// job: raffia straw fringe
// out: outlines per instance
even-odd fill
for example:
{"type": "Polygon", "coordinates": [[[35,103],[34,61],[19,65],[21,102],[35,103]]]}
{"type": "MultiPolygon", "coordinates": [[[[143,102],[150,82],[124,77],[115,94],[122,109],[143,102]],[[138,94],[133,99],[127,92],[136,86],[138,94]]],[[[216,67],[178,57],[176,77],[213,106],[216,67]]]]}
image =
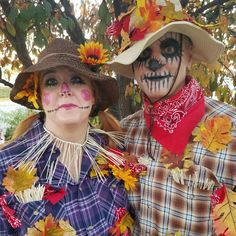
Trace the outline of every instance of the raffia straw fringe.
{"type": "Polygon", "coordinates": [[[193,183],[193,187],[196,188],[196,187],[201,189],[204,190],[211,190],[214,188],[215,184],[215,182],[206,178],[204,180],[200,180],[199,177],[199,172],[197,171],[193,174],[195,175],[186,175],[184,171],[185,170],[180,170],[176,171],[172,170],[171,173],[175,182],[179,184],[184,185],[190,186],[190,183],[193,183]]]}
{"type": "Polygon", "coordinates": [[[15,196],[19,202],[24,203],[26,203],[34,201],[38,201],[42,200],[44,194],[45,188],[44,186],[38,185],[37,187],[33,185],[32,187],[23,191],[21,191],[15,194],[15,196]]]}
{"type": "MultiPolygon", "coordinates": [[[[73,179],[78,182],[80,174],[80,168],[81,166],[83,153],[87,154],[100,181],[105,181],[105,178],[95,160],[94,155],[91,154],[91,150],[94,151],[109,161],[114,163],[118,167],[124,164],[124,159],[120,156],[102,147],[92,136],[94,134],[102,134],[106,135],[112,139],[118,146],[122,146],[122,141],[124,140],[124,136],[120,133],[116,132],[106,132],[102,130],[89,127],[88,128],[85,142],[82,144],[65,141],[57,137],[52,133],[44,127],[44,131],[40,134],[38,140],[35,138],[31,140],[35,140],[32,145],[22,152],[15,157],[16,162],[17,164],[13,167],[18,168],[22,166],[27,163],[27,171],[30,172],[33,170],[47,149],[51,146],[51,151],[48,158],[44,168],[41,172],[41,176],[46,170],[46,177],[49,184],[51,184],[59,161],[65,165],[73,179]],[[52,155],[58,148],[60,151],[60,156],[54,161],[52,161],[52,155]],[[20,158],[20,162],[18,161],[20,158]]],[[[62,177],[59,181],[58,185],[62,182],[62,177]]],[[[24,139],[21,144],[26,143],[24,139]]]]}

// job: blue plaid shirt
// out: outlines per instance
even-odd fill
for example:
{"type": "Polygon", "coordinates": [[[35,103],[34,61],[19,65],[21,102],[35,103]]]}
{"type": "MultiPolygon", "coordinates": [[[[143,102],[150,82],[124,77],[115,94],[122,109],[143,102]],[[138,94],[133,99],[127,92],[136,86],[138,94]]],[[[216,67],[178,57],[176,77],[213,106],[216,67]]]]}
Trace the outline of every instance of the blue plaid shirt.
{"type": "MultiPolygon", "coordinates": [[[[116,219],[115,210],[121,207],[128,209],[128,205],[127,196],[122,183],[111,176],[107,178],[105,182],[101,182],[96,178],[90,178],[89,173],[92,167],[89,157],[84,153],[82,162],[79,182],[75,183],[68,173],[67,170],[59,161],[52,181],[52,186],[58,188],[66,188],[66,195],[58,202],[54,205],[47,200],[43,200],[24,203],[20,203],[12,194],[7,196],[6,201],[8,207],[15,210],[15,216],[21,220],[22,226],[16,229],[13,229],[6,218],[0,205],[0,236],[25,235],[28,228],[33,227],[36,222],[43,219],[50,214],[56,219],[61,220],[68,221],[71,226],[76,230],[76,235],[84,236],[85,235],[109,235],[109,229],[113,226],[116,219]]],[[[0,196],[7,191],[2,184],[2,181],[9,165],[13,165],[13,159],[15,160],[18,154],[21,153],[29,147],[35,145],[40,134],[44,130],[41,121],[37,120],[29,131],[18,140],[12,143],[0,151],[0,196]],[[23,143],[19,141],[27,140],[23,143]]],[[[47,185],[47,180],[42,173],[47,163],[51,148],[47,149],[36,166],[37,170],[37,176],[41,176],[36,184],[47,185]]],[[[104,143],[104,137],[97,133],[94,138],[101,144],[104,143]]],[[[57,149],[53,154],[51,161],[55,160],[60,153],[57,149]]],[[[96,157],[96,152],[91,150],[92,156],[96,157]]]]}

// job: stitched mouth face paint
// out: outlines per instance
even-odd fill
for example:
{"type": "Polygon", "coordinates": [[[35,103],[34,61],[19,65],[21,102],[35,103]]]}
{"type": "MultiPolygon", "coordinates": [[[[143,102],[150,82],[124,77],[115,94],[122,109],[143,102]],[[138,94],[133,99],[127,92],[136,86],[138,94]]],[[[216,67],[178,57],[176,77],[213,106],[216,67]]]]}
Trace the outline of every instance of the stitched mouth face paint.
{"type": "MultiPolygon", "coordinates": [[[[184,47],[182,48],[183,41],[183,37],[181,34],[173,32],[167,32],[164,36],[157,40],[142,52],[133,65],[135,77],[138,83],[142,90],[147,96],[156,100],[166,96],[172,89],[178,79],[181,68],[183,64],[182,59],[185,55],[184,47]]],[[[183,67],[183,74],[181,71],[181,81],[183,76],[186,71],[186,67],[183,67]]]]}

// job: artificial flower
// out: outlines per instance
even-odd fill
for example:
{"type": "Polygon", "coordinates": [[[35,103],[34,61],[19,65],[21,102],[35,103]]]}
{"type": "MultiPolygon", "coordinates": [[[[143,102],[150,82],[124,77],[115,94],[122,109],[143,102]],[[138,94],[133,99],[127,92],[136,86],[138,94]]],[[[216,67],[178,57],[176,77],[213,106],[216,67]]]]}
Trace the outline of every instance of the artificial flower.
{"type": "Polygon", "coordinates": [[[33,168],[29,170],[30,163],[27,163],[21,166],[16,170],[11,166],[9,166],[5,176],[3,180],[3,185],[9,192],[13,193],[17,193],[21,191],[23,191],[29,188],[31,188],[38,179],[38,177],[34,175],[36,175],[36,168],[33,168]]]}
{"type": "Polygon", "coordinates": [[[36,73],[32,73],[27,79],[21,91],[16,94],[14,98],[15,100],[19,100],[23,98],[23,97],[27,97],[28,98],[28,102],[33,104],[34,108],[38,109],[39,107],[38,103],[37,102],[38,81],[38,77],[36,73]]]}
{"type": "Polygon", "coordinates": [[[39,221],[35,223],[34,227],[30,228],[27,230],[27,234],[24,236],[70,236],[75,236],[76,234],[76,232],[72,226],[67,222],[63,220],[55,220],[53,216],[50,214],[43,220],[39,220],[39,221]]]}
{"type": "Polygon", "coordinates": [[[78,49],[79,55],[80,53],[79,57],[83,63],[94,65],[103,64],[108,60],[107,50],[103,48],[103,45],[98,42],[91,41],[91,42],[86,43],[83,45],[82,43],[78,49]]]}

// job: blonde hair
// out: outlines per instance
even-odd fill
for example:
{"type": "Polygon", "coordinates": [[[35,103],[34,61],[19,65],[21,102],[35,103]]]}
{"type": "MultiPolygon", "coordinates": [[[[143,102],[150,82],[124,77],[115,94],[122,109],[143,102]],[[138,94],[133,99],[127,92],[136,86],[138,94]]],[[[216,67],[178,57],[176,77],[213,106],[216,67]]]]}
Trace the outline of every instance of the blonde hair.
{"type": "MultiPolygon", "coordinates": [[[[111,131],[115,131],[122,132],[122,130],[119,124],[119,121],[111,114],[106,111],[101,111],[97,113],[101,122],[101,129],[107,132],[111,131]]],[[[31,127],[33,122],[39,118],[39,114],[33,114],[35,115],[31,115],[25,119],[20,122],[17,126],[14,131],[11,139],[3,144],[0,145],[0,149],[12,142],[18,138],[22,135],[31,127]]],[[[114,147],[114,143],[109,139],[109,145],[110,147],[114,147]]]]}

